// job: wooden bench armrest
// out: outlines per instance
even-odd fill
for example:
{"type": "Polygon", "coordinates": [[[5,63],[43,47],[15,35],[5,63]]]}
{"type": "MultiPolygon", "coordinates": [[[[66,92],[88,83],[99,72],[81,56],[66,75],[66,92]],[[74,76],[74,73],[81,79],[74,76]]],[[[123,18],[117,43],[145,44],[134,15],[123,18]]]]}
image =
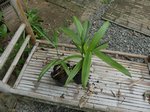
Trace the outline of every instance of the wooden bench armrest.
{"type": "Polygon", "coordinates": [[[2,81],[3,83],[7,83],[10,77],[18,62],[20,58],[28,43],[30,39],[31,35],[28,35],[25,40],[18,52],[13,61],[7,72],[2,81]]]}
{"type": "Polygon", "coordinates": [[[12,51],[12,50],[14,47],[16,43],[20,37],[24,30],[26,25],[25,24],[21,24],[20,26],[13,37],[9,44],[5,50],[0,58],[0,71],[6,62],[6,60],[7,60],[9,56],[12,51]]]}
{"type": "Polygon", "coordinates": [[[6,84],[1,81],[0,82],[0,92],[7,93],[11,93],[11,87],[10,86],[6,84]]]}

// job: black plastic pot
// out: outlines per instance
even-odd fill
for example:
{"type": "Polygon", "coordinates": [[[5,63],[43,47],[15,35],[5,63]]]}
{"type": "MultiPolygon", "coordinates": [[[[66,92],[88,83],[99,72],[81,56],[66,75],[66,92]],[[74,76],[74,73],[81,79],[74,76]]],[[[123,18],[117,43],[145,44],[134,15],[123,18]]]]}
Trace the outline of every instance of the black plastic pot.
{"type": "MultiPolygon", "coordinates": [[[[51,71],[51,76],[58,84],[58,85],[62,86],[66,84],[65,83],[68,77],[67,74],[61,65],[59,64],[60,65],[55,65],[52,72],[51,71]]],[[[69,66],[69,65],[68,64],[68,66],[69,66]]]]}
{"type": "MultiPolygon", "coordinates": [[[[51,71],[51,76],[56,82],[59,86],[64,86],[66,81],[68,77],[67,73],[65,71],[61,65],[59,64],[60,65],[55,65],[52,72],[51,71]]],[[[81,84],[81,69],[75,76],[73,79],[76,84],[81,84]]],[[[69,69],[73,69],[75,65],[72,67],[73,66],[69,66],[71,65],[67,63],[67,67],[68,65],[69,69]]]]}

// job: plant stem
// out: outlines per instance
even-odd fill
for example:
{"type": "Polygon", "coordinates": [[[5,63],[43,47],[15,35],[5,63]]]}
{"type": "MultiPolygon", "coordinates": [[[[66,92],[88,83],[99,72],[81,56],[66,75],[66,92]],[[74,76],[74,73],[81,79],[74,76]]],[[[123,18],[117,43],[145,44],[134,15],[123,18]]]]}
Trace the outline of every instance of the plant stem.
{"type": "Polygon", "coordinates": [[[57,47],[56,50],[57,53],[58,59],[60,59],[59,51],[57,47]]]}

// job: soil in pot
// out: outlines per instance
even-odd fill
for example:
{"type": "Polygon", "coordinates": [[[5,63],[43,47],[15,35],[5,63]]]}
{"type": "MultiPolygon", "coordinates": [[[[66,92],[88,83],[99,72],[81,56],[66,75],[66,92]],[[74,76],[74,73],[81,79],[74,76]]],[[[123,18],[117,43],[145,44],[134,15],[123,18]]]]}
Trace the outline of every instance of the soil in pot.
{"type": "MultiPolygon", "coordinates": [[[[57,84],[60,86],[66,85],[65,84],[65,83],[68,77],[67,74],[61,65],[59,64],[60,65],[55,65],[52,72],[51,71],[51,76],[55,81],[56,79],[57,84]]],[[[71,67],[69,66],[71,65],[67,64],[68,67],[71,67]]]]}
{"type": "MultiPolygon", "coordinates": [[[[59,86],[64,86],[66,81],[68,77],[67,73],[65,71],[61,65],[59,64],[60,65],[55,65],[52,72],[51,73],[51,77],[56,81],[59,86]]],[[[81,69],[75,76],[73,79],[76,84],[81,84],[81,69]]],[[[71,66],[68,62],[67,65],[69,69],[73,69],[75,66],[76,65],[71,66]]]]}

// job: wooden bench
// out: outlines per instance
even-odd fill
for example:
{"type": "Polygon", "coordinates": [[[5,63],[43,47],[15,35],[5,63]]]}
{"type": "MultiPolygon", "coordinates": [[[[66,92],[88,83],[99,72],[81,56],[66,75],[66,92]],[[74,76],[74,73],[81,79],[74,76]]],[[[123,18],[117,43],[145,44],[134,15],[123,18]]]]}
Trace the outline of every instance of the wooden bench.
{"type": "MultiPolygon", "coordinates": [[[[64,87],[58,86],[55,81],[51,78],[50,74],[51,70],[48,71],[42,78],[40,82],[37,82],[38,75],[45,64],[52,59],[56,58],[56,50],[47,44],[47,42],[40,40],[36,40],[36,44],[35,44],[22,69],[18,78],[15,83],[12,87],[7,84],[13,70],[18,62],[20,57],[28,43],[30,39],[30,35],[27,35],[25,40],[13,61],[4,78],[0,82],[0,87],[3,87],[6,91],[19,95],[34,98],[46,103],[58,104],[61,105],[82,110],[101,111],[136,112],[149,112],[150,108],[150,104],[143,96],[146,91],[150,90],[150,78],[148,64],[147,56],[132,54],[106,50],[102,52],[114,55],[125,56],[129,58],[137,58],[145,60],[146,63],[143,63],[120,59],[115,59],[122,64],[127,68],[128,68],[132,75],[132,78],[128,78],[99,59],[93,56],[88,89],[84,89],[79,85],[72,83],[64,87]]],[[[25,28],[25,24],[21,24],[11,41],[0,58],[0,69],[4,65],[12,50],[15,44],[24,30],[25,28]]],[[[73,53],[77,53],[73,45],[59,44],[61,54],[64,54],[64,56],[70,55],[73,53]]],[[[75,59],[71,61],[76,61],[75,59]]]]}
{"type": "MultiPolygon", "coordinates": [[[[33,34],[26,19],[23,19],[24,15],[22,15],[17,9],[17,5],[13,2],[16,0],[11,0],[14,4],[15,7],[18,12],[18,14],[22,19],[22,23],[18,29],[7,47],[0,58],[0,69],[2,69],[13,49],[18,40],[26,27],[26,34],[30,34],[33,36],[27,35],[25,40],[20,48],[3,79],[0,82],[0,90],[4,92],[10,92],[10,93],[36,99],[42,102],[62,105],[70,108],[74,108],[82,110],[95,111],[133,112],[150,112],[150,105],[144,94],[149,92],[150,88],[150,65],[148,61],[148,56],[139,55],[106,50],[102,52],[116,56],[120,56],[127,57],[128,59],[132,58],[146,60],[143,62],[136,62],[129,60],[119,59],[115,59],[122,64],[127,68],[128,68],[132,75],[132,78],[128,78],[121,73],[111,67],[94,56],[93,55],[88,89],[84,89],[79,85],[72,83],[64,87],[58,86],[55,81],[51,78],[50,74],[51,70],[50,69],[38,83],[37,78],[43,67],[49,61],[56,58],[56,50],[50,46],[45,41],[39,40],[34,41],[33,34]],[[15,82],[13,86],[8,85],[8,81],[10,78],[22,54],[30,39],[31,38],[32,43],[35,43],[30,54],[27,59],[21,71],[19,76],[15,82]]],[[[64,56],[69,55],[73,53],[77,53],[73,45],[60,44],[59,46],[61,55],[64,54],[64,56]]],[[[76,59],[71,61],[76,62],[76,59]]]]}

